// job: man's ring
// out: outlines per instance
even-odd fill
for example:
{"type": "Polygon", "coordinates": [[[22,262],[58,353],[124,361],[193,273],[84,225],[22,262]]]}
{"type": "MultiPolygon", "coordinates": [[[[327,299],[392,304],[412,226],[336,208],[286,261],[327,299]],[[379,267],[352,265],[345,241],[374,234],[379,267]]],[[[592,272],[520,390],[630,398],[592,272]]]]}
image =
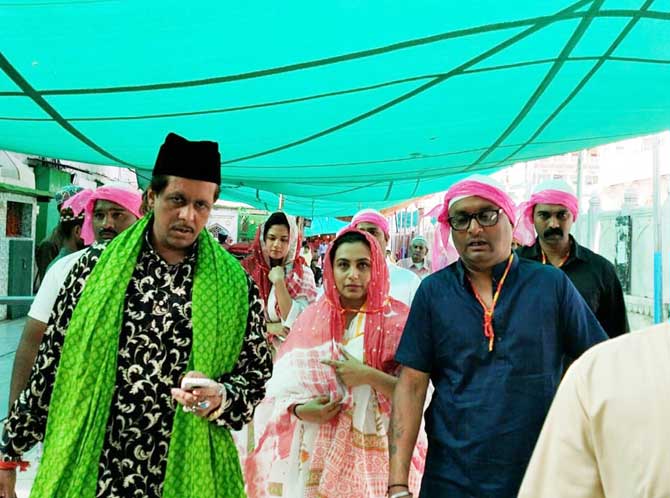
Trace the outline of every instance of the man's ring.
{"type": "Polygon", "coordinates": [[[205,410],[210,407],[210,402],[207,400],[203,400],[197,404],[197,408],[201,410],[205,410]]]}

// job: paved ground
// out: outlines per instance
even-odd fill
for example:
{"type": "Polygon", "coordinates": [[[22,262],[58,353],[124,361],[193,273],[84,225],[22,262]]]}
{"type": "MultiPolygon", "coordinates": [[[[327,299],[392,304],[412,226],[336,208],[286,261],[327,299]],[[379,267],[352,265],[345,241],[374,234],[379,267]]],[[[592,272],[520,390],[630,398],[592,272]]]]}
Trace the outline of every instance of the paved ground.
{"type": "MultiPolygon", "coordinates": [[[[9,321],[0,321],[0,420],[4,420],[7,416],[8,406],[9,385],[11,377],[11,371],[14,359],[14,354],[16,350],[25,319],[18,319],[9,321]]],[[[19,472],[17,476],[17,494],[18,498],[27,498],[33,481],[38,463],[38,448],[36,448],[26,455],[26,459],[31,461],[31,466],[27,472],[19,472]]]]}
{"type": "Polygon", "coordinates": [[[16,350],[25,319],[19,319],[8,321],[0,321],[0,380],[0,416],[0,420],[4,419],[7,415],[8,403],[8,391],[14,357],[14,354],[16,350]]]}

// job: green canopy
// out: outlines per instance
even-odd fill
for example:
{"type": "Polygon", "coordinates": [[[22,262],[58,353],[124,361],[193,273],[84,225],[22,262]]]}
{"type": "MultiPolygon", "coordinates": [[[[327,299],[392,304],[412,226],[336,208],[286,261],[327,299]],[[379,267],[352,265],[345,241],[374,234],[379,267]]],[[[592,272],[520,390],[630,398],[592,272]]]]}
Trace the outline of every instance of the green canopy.
{"type": "Polygon", "coordinates": [[[316,236],[326,234],[335,234],[340,230],[349,224],[333,217],[316,217],[311,220],[311,225],[303,230],[306,237],[316,236]]]}
{"type": "Polygon", "coordinates": [[[511,163],[584,148],[670,128],[670,0],[484,1],[447,2],[443,0],[389,1],[273,2],[60,0],[0,2],[0,148],[97,164],[132,166],[146,178],[165,135],[171,130],[192,139],[218,140],[222,149],[223,198],[245,202],[262,209],[275,210],[283,193],[287,212],[309,216],[349,215],[361,207],[383,207],[408,198],[442,190],[467,173],[494,171],[511,163]]]}

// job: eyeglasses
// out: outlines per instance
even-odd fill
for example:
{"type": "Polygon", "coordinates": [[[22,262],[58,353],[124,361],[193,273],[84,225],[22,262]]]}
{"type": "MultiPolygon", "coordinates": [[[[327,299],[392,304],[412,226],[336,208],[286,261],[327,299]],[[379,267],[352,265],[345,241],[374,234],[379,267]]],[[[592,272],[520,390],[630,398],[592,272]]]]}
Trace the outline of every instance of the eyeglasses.
{"type": "Polygon", "coordinates": [[[464,213],[449,217],[448,221],[452,229],[456,231],[465,231],[469,229],[472,219],[476,219],[478,224],[482,227],[490,227],[496,225],[499,219],[499,215],[503,208],[496,209],[498,210],[489,209],[483,210],[475,213],[469,214],[464,213]]]}

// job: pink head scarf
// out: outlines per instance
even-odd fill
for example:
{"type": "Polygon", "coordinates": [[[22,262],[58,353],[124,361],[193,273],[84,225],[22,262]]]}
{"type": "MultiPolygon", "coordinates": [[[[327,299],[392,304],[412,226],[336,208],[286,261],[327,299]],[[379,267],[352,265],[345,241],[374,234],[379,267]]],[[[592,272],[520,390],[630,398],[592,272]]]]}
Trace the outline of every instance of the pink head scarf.
{"type": "Polygon", "coordinates": [[[351,222],[350,226],[357,229],[357,225],[362,222],[366,222],[371,223],[377,226],[382,230],[388,240],[389,236],[389,226],[388,222],[384,216],[376,210],[370,209],[364,209],[355,214],[351,222]]]}
{"type": "Polygon", "coordinates": [[[63,207],[71,207],[75,214],[84,211],[84,219],[81,236],[87,246],[91,244],[95,241],[95,235],[93,227],[93,212],[96,200],[105,200],[118,204],[140,219],[141,216],[140,209],[142,202],[142,197],[140,192],[129,187],[103,186],[95,190],[85,190],[72,197],[65,202],[63,207]]]}
{"type": "Polygon", "coordinates": [[[553,204],[565,206],[572,214],[576,222],[579,212],[578,200],[570,186],[565,182],[561,180],[550,180],[538,184],[529,200],[520,204],[518,210],[517,232],[519,233],[518,239],[523,245],[530,246],[535,242],[535,230],[533,218],[534,214],[534,209],[537,204],[553,204]]]}
{"type": "Polygon", "coordinates": [[[466,197],[476,196],[488,200],[501,208],[512,225],[516,217],[516,205],[500,184],[492,178],[483,175],[475,174],[455,184],[446,192],[443,204],[437,206],[425,215],[438,218],[437,233],[433,240],[432,259],[433,272],[437,271],[447,266],[458,259],[459,255],[450,240],[449,207],[454,203],[466,197]]]}

